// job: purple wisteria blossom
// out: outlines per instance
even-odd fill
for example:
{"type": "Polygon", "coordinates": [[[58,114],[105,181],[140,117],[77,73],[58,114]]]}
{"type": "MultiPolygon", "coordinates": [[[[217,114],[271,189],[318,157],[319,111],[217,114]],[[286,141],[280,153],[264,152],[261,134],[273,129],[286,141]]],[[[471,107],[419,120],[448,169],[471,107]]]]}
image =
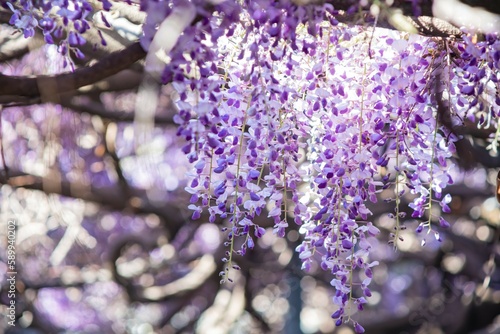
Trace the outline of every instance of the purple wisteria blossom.
{"type": "MultiPolygon", "coordinates": [[[[244,0],[240,1],[173,0],[169,1],[141,1],[141,10],[147,13],[141,44],[146,51],[150,48],[162,22],[189,7],[191,16],[162,65],[161,80],[175,89],[177,135],[186,141],[182,149],[192,166],[186,191],[191,194],[189,207],[193,220],[206,216],[209,222],[224,220],[227,234],[224,270],[220,274],[222,282],[232,281],[232,270],[239,270],[236,255],[245,255],[267,231],[256,222],[259,215],[269,219],[276,235],[284,237],[290,224],[298,224],[302,239],[297,249],[304,271],[310,270],[315,262],[332,277],[330,283],[335,289],[333,300],[338,307],[331,316],[338,326],[350,322],[357,334],[366,331],[353,317],[357,310],[361,311],[372,294],[369,287],[377,261],[372,258],[371,240],[381,232],[371,219],[370,205],[377,202],[380,192],[391,192],[384,200],[394,203],[394,210],[387,215],[394,227],[389,242],[397,248],[405,216],[402,199],[410,199],[411,218],[420,221],[416,233],[431,234],[440,241],[439,231],[450,226],[445,215],[450,212],[451,196],[446,194],[446,187],[454,182],[449,168],[455,151],[454,142],[461,139],[450,129],[466,121],[473,121],[484,127],[498,127],[500,100],[498,93],[500,77],[500,43],[498,37],[488,35],[479,43],[465,33],[461,42],[452,44],[447,40],[431,38],[401,32],[340,24],[336,19],[337,11],[330,3],[316,3],[301,5],[299,1],[244,0]],[[438,110],[441,105],[449,111],[449,124],[445,123],[438,110]]],[[[25,1],[1,1],[12,13],[10,23],[22,31],[26,37],[33,36],[35,27],[41,29],[47,43],[55,43],[63,56],[86,57],[79,48],[88,42],[83,35],[91,27],[87,19],[94,9],[86,0],[37,2],[25,1]]],[[[496,150],[500,130],[490,140],[492,150],[496,150]]],[[[110,1],[101,1],[102,10],[110,11],[110,1]]],[[[411,1],[415,12],[420,10],[416,1],[411,1]]],[[[353,2],[353,9],[368,2],[353,2]]]]}
{"type": "MultiPolygon", "coordinates": [[[[264,214],[274,222],[274,233],[283,237],[290,221],[299,225],[304,240],[297,249],[305,271],[309,270],[313,261],[319,261],[322,269],[332,273],[331,285],[337,290],[333,301],[340,307],[332,316],[338,324],[351,323],[359,334],[365,331],[352,317],[354,307],[360,311],[371,295],[372,268],[379,262],[370,260],[370,238],[378,236],[379,230],[370,220],[369,202],[375,202],[381,189],[394,188],[394,213],[388,214],[395,221],[391,242],[396,247],[404,226],[399,222],[405,217],[399,200],[408,194],[414,199],[410,206],[414,211],[412,217],[423,220],[418,230],[425,229],[441,241],[438,229],[450,226],[445,218],[436,214],[433,205],[439,205],[446,214],[451,197],[443,195],[444,189],[454,182],[448,172],[448,162],[454,153],[453,138],[439,120],[435,106],[436,69],[446,72],[446,47],[432,39],[383,30],[369,32],[336,24],[334,8],[327,6],[296,7],[293,3],[281,2],[251,1],[244,7],[221,5],[218,9],[223,19],[206,20],[185,31],[182,42],[172,53],[172,62],[167,65],[164,74],[165,81],[173,80],[178,94],[178,134],[187,140],[184,150],[194,167],[188,192],[192,193],[193,218],[198,218],[206,209],[212,222],[218,217],[229,221],[225,271],[221,273],[222,281],[229,280],[235,254],[242,255],[254,246],[254,237],[261,237],[264,230],[253,221],[256,216],[264,214]],[[213,42],[217,48],[207,48],[213,42]]],[[[476,81],[486,77],[494,78],[491,65],[488,70],[483,67],[475,71],[476,81]]],[[[468,96],[480,93],[469,89],[465,84],[457,83],[468,96]]],[[[454,111],[458,117],[467,117],[470,107],[454,111]]],[[[458,99],[457,95],[444,87],[449,99],[458,99]]],[[[462,102],[471,106],[472,98],[462,102]]]]}
{"type": "MultiPolygon", "coordinates": [[[[74,55],[76,58],[83,59],[86,57],[79,48],[87,42],[83,35],[91,26],[88,17],[93,10],[91,2],[84,0],[30,1],[32,0],[21,0],[17,1],[0,1],[0,4],[7,8],[13,13],[10,20],[11,24],[23,31],[25,37],[30,37],[34,36],[36,27],[42,31],[46,43],[51,44],[57,44],[59,52],[65,57],[64,68],[69,64],[73,70],[74,65],[70,55],[74,55]]],[[[109,1],[101,1],[103,10],[110,10],[109,1]]],[[[101,39],[101,43],[105,45],[105,41],[100,33],[101,39]]]]}

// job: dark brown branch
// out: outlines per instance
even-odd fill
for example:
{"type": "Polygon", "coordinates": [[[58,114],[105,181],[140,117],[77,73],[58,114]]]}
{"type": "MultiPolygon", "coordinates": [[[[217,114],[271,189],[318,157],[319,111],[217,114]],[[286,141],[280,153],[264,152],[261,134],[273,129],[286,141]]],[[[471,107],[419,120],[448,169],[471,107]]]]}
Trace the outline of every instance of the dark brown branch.
{"type": "Polygon", "coordinates": [[[86,88],[79,89],[78,93],[84,95],[92,94],[96,95],[100,94],[104,92],[112,92],[130,90],[136,90],[140,84],[143,76],[143,72],[138,72],[127,69],[109,77],[90,86],[84,87],[86,88]]]}
{"type": "MultiPolygon", "coordinates": [[[[45,102],[52,102],[61,104],[65,106],[73,98],[77,96],[99,96],[101,93],[131,90],[136,90],[142,79],[142,73],[141,73],[127,69],[120,72],[105,79],[88,86],[83,87],[73,92],[53,96],[52,100],[45,98],[45,102]]],[[[39,104],[43,102],[41,97],[31,97],[4,95],[6,96],[0,96],[0,103],[4,108],[11,107],[25,106],[39,104]]],[[[87,113],[100,115],[100,111],[90,111],[87,113]]],[[[113,116],[108,117],[113,119],[117,116],[119,121],[119,111],[113,116]]],[[[108,116],[102,115],[104,117],[108,116]]]]}
{"type": "MultiPolygon", "coordinates": [[[[87,102],[83,103],[75,102],[73,98],[73,100],[62,101],[61,105],[69,109],[73,112],[80,113],[85,113],[101,117],[105,119],[111,120],[119,122],[133,122],[135,117],[135,113],[116,110],[106,110],[103,105],[97,102],[87,102]]],[[[174,123],[172,117],[168,116],[163,116],[157,115],[154,119],[154,125],[173,125],[174,123]]]]}
{"type": "Polygon", "coordinates": [[[32,97],[41,97],[42,101],[47,100],[51,100],[54,95],[73,91],[81,87],[95,83],[121,71],[127,68],[137,61],[145,57],[146,53],[137,42],[118,52],[112,54],[93,65],[85,68],[80,68],[70,73],[65,73],[57,75],[44,75],[29,77],[25,77],[7,76],[0,74],[0,96],[8,95],[12,95],[32,97]]]}

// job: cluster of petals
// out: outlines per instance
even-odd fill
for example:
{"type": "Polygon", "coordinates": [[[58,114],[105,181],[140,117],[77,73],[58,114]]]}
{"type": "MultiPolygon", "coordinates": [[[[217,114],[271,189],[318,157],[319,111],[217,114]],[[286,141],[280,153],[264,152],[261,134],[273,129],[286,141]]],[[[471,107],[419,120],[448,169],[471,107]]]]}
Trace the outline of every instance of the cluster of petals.
{"type": "MultiPolygon", "coordinates": [[[[357,333],[365,332],[362,326],[351,318],[352,308],[362,310],[371,294],[369,287],[377,261],[372,260],[370,240],[380,232],[371,219],[370,203],[377,203],[379,191],[389,188],[394,189],[394,217],[396,232],[401,228],[399,221],[404,215],[398,207],[403,196],[410,194],[413,218],[423,220],[416,232],[436,231],[436,227],[445,228],[450,224],[431,207],[438,204],[444,213],[449,212],[450,196],[443,191],[454,182],[449,172],[450,160],[455,153],[454,141],[460,139],[450,129],[464,120],[476,121],[483,126],[498,126],[499,107],[500,47],[498,36],[488,36],[480,43],[465,34],[460,42],[429,38],[395,31],[340,25],[335,18],[337,13],[330,3],[300,5],[298,1],[251,0],[239,1],[172,0],[141,2],[141,9],[148,13],[141,44],[148,49],[160,23],[176,10],[196,10],[196,18],[183,32],[168,56],[161,78],[164,83],[171,83],[176,91],[178,135],[185,139],[183,150],[192,166],[187,189],[191,196],[192,219],[198,219],[205,211],[210,222],[225,218],[229,224],[226,261],[231,268],[233,253],[243,255],[266,232],[254,219],[263,213],[273,222],[274,233],[283,237],[290,221],[300,226],[304,241],[297,248],[304,270],[310,270],[314,263],[332,275],[331,285],[335,288],[334,302],[339,306],[332,316],[338,325],[351,321],[357,333]],[[448,109],[451,126],[442,122],[439,107],[448,109]]],[[[45,16],[35,18],[32,1],[6,2],[13,13],[11,22],[30,37],[39,25],[50,44],[60,33],[60,24],[48,13],[56,7],[63,26],[72,26],[59,47],[76,49],[85,42],[81,35],[87,28],[85,18],[91,9],[87,1],[43,1],[45,16]]],[[[107,1],[102,1],[104,9],[109,9],[107,1]]],[[[227,270],[220,275],[227,278],[227,270]]]]}
{"type": "MultiPolygon", "coordinates": [[[[274,223],[274,232],[283,237],[290,220],[299,225],[304,240],[297,249],[305,270],[310,270],[314,262],[333,275],[331,283],[336,292],[333,301],[339,308],[332,315],[338,325],[351,321],[357,333],[365,331],[351,316],[353,307],[362,310],[371,294],[369,287],[377,261],[370,260],[371,239],[381,232],[370,220],[369,202],[376,202],[380,191],[389,187],[395,189],[395,221],[404,216],[397,207],[402,196],[411,193],[413,217],[424,220],[417,232],[426,228],[439,238],[435,224],[445,229],[449,224],[442,215],[436,216],[433,203],[440,205],[444,213],[449,212],[450,197],[442,192],[453,180],[449,173],[450,160],[455,152],[453,142],[458,139],[439,119],[437,103],[461,99],[457,91],[464,90],[466,79],[473,76],[486,87],[497,80],[498,53],[493,39],[484,47],[466,41],[460,48],[471,49],[468,53],[486,59],[476,63],[466,54],[456,61],[464,66],[452,69],[450,60],[453,55],[440,41],[382,29],[375,30],[339,25],[335,19],[335,10],[329,5],[298,6],[289,1],[273,2],[263,0],[249,2],[242,6],[219,4],[213,18],[197,22],[180,38],[184,40],[173,51],[163,77],[166,82],[172,81],[179,95],[178,134],[186,139],[184,150],[194,168],[187,191],[192,194],[190,208],[198,219],[206,209],[210,222],[220,217],[230,222],[227,245],[231,245],[224,261],[231,263],[232,253],[244,254],[265,231],[253,219],[264,212],[274,223]],[[235,238],[242,238],[240,250],[233,249],[235,238]],[[438,86],[450,72],[446,87],[438,86]]],[[[454,120],[478,114],[472,97],[462,101],[465,107],[450,112],[454,120]]]]}
{"type": "MultiPolygon", "coordinates": [[[[0,1],[1,5],[9,9],[12,13],[9,23],[22,31],[25,37],[32,37],[35,33],[35,29],[40,29],[47,44],[56,44],[60,53],[65,56],[64,67],[68,65],[74,66],[70,56],[72,55],[80,59],[86,58],[80,48],[87,42],[83,34],[92,28],[88,17],[94,10],[90,1],[84,0],[66,0],[44,1],[18,0],[16,1],[0,1]]],[[[111,7],[111,2],[107,0],[101,0],[101,5],[104,11],[109,11],[111,7]]],[[[102,44],[107,45],[101,33],[98,32],[101,39],[102,44]]],[[[110,27],[103,15],[101,15],[105,24],[110,27]]]]}

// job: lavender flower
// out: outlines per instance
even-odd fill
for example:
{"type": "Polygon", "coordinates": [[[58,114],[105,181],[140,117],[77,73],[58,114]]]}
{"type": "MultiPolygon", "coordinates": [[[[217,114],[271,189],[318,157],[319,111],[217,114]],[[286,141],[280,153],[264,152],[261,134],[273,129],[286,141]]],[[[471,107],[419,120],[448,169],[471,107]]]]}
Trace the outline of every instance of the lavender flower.
{"type": "MultiPolygon", "coordinates": [[[[451,196],[445,194],[446,187],[453,182],[449,169],[449,160],[454,152],[453,141],[459,139],[438,121],[436,89],[444,97],[454,123],[464,119],[476,120],[481,126],[498,126],[500,101],[495,94],[500,78],[499,39],[488,35],[483,42],[474,43],[468,35],[452,49],[449,43],[414,35],[377,29],[368,36],[364,28],[340,25],[334,17],[337,13],[330,4],[310,4],[301,7],[297,1],[212,1],[208,11],[206,0],[141,1],[141,10],[148,12],[140,45],[149,49],[161,24],[183,6],[190,6],[190,16],[168,55],[166,64],[161,63],[162,80],[172,84],[176,92],[175,102],[179,110],[174,120],[178,126],[177,135],[185,139],[183,150],[193,167],[186,190],[191,194],[189,207],[193,219],[199,219],[206,210],[210,222],[224,219],[227,232],[225,268],[220,274],[223,282],[230,281],[231,270],[239,270],[232,258],[253,249],[266,230],[255,222],[257,216],[264,215],[273,223],[273,233],[283,237],[290,223],[299,224],[303,242],[297,247],[303,270],[310,270],[313,261],[318,261],[322,270],[330,272],[335,293],[333,301],[339,307],[332,315],[338,325],[350,322],[358,334],[366,330],[350,316],[352,307],[362,310],[371,294],[369,287],[377,261],[371,259],[370,237],[376,237],[380,232],[370,219],[369,201],[375,203],[381,190],[392,190],[394,209],[388,216],[394,222],[393,245],[397,246],[405,215],[401,207],[402,197],[412,194],[412,217],[421,220],[416,232],[433,232],[437,241],[442,239],[435,226],[446,228],[451,225],[436,211],[437,203],[444,213],[450,213],[451,196]],[[437,89],[435,71],[441,75],[437,89]]],[[[23,31],[26,37],[32,36],[36,27],[41,28],[48,44],[57,41],[61,55],[86,56],[78,49],[87,42],[82,35],[91,26],[85,17],[93,10],[86,0],[44,2],[10,1],[6,4],[13,13],[10,23],[23,31]],[[48,14],[54,11],[62,18],[58,21],[48,14]]],[[[490,149],[496,149],[500,134],[497,130],[490,149]]],[[[110,10],[111,2],[102,0],[103,10],[110,10]]],[[[414,11],[420,10],[413,0],[414,11]]]]}

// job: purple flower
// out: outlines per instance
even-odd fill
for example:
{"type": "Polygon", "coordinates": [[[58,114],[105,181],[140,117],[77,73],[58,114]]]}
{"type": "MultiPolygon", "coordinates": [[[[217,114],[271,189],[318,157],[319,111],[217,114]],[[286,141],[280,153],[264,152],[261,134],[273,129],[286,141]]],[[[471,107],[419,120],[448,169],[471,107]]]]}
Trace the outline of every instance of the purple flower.
{"type": "Polygon", "coordinates": [[[472,95],[472,94],[474,91],[474,86],[472,86],[466,85],[461,88],[461,93],[467,95],[472,95]]]}
{"type": "Polygon", "coordinates": [[[253,239],[250,237],[248,237],[247,244],[249,249],[253,249],[255,245],[253,239]]]}
{"type": "Polygon", "coordinates": [[[346,239],[344,239],[343,241],[342,239],[342,244],[343,248],[347,249],[351,249],[353,247],[353,243],[350,241],[346,239]]]}
{"type": "Polygon", "coordinates": [[[449,228],[450,226],[450,225],[444,218],[440,216],[439,219],[439,223],[442,228],[449,228]]]}
{"type": "Polygon", "coordinates": [[[354,330],[355,328],[355,333],[364,333],[365,331],[365,330],[359,323],[355,323],[354,330]]]}
{"type": "MultiPolygon", "coordinates": [[[[361,31],[355,27],[326,28],[319,14],[334,13],[330,5],[311,5],[310,11],[286,1],[275,1],[268,7],[265,1],[239,6],[217,5],[218,20],[208,15],[180,35],[178,43],[169,54],[168,77],[179,97],[176,103],[180,113],[174,118],[179,127],[178,134],[188,143],[182,148],[194,166],[190,177],[195,180],[188,189],[202,209],[208,209],[212,221],[216,216],[225,219],[230,231],[227,242],[231,249],[241,244],[238,255],[255,246],[252,238],[264,236],[265,229],[254,224],[258,215],[268,218],[276,235],[285,236],[290,219],[300,224],[303,241],[297,249],[304,270],[308,270],[316,260],[332,277],[331,283],[335,290],[334,303],[342,310],[351,302],[356,302],[359,309],[363,308],[365,298],[353,299],[353,295],[371,296],[369,287],[376,262],[370,262],[372,238],[381,233],[373,223],[367,201],[376,202],[380,193],[394,194],[385,201],[394,205],[394,225],[402,228],[407,218],[398,206],[409,191],[414,199],[410,205],[413,218],[432,217],[438,200],[444,213],[449,210],[445,189],[451,182],[449,160],[453,153],[452,141],[458,139],[447,135],[437,122],[436,93],[428,85],[436,79],[430,76],[436,60],[448,64],[440,53],[431,61],[428,50],[440,48],[436,41],[419,36],[402,37],[396,32],[375,37],[370,60],[360,45],[345,46],[338,41],[349,41],[361,31]],[[335,45],[336,58],[326,52],[331,44],[335,45]],[[349,277],[365,277],[364,281],[351,284],[349,277]],[[296,28],[307,23],[307,31],[296,28]],[[195,77],[185,73],[200,73],[195,77]]],[[[467,73],[449,79],[455,91],[445,86],[446,93],[463,116],[476,98],[477,109],[481,101],[475,81],[486,75],[478,66],[487,62],[469,59],[467,73]],[[458,97],[459,86],[466,91],[458,97]]],[[[160,9],[169,12],[158,3],[148,8],[151,13],[145,26],[145,35],[152,35],[161,20],[160,9]]],[[[333,313],[337,324],[342,324],[343,311],[333,313]]],[[[431,228],[430,221],[425,221],[416,229],[431,228]]],[[[362,325],[352,322],[356,332],[364,332],[362,325]]]]}

